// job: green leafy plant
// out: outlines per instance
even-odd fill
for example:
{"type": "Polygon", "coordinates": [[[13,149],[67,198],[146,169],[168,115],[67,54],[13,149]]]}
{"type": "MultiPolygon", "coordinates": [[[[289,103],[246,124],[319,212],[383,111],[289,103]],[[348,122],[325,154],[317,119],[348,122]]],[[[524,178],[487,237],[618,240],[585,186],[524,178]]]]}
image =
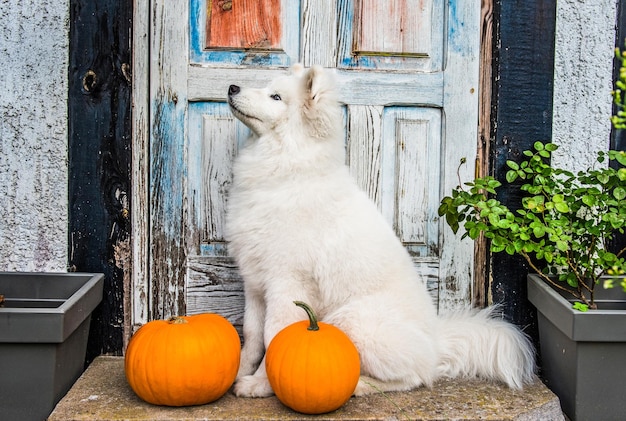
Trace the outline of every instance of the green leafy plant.
{"type": "Polygon", "coordinates": [[[605,165],[607,158],[626,166],[626,153],[614,151],[600,152],[597,159],[602,168],[575,173],[550,166],[549,161],[552,152],[558,148],[556,144],[536,142],[532,150],[524,151],[525,159],[521,162],[507,161],[507,183],[518,183],[521,190],[525,192],[520,209],[512,210],[496,199],[500,182],[490,176],[479,178],[453,190],[452,195],[443,198],[438,211],[455,233],[463,226],[465,230],[463,237],[478,238],[481,233],[490,241],[490,251],[521,255],[533,270],[549,283],[572,294],[580,302],[575,307],[579,309],[595,308],[594,288],[599,282],[601,276],[608,275],[620,280],[626,292],[626,248],[615,253],[608,250],[608,243],[616,232],[623,233],[626,226],[626,168],[614,169],[605,165]]]}
{"type": "MultiPolygon", "coordinates": [[[[576,173],[553,167],[549,164],[551,155],[559,147],[551,143],[536,142],[531,150],[523,151],[525,158],[522,162],[507,161],[506,182],[517,184],[524,193],[520,209],[511,210],[496,199],[500,182],[490,176],[479,178],[453,190],[452,195],[443,198],[438,211],[455,233],[463,226],[465,230],[463,237],[477,238],[482,234],[490,241],[490,251],[521,255],[533,270],[554,287],[571,293],[578,301],[573,308],[583,311],[596,307],[593,290],[603,276],[605,289],[614,287],[617,280],[626,293],[626,248],[614,253],[607,248],[616,233],[624,233],[626,226],[626,168],[626,152],[620,151],[598,152],[598,167],[576,173]],[[606,165],[606,159],[617,161],[622,167],[617,170],[606,165]]],[[[619,130],[626,129],[626,55],[616,47],[615,54],[621,65],[612,95],[616,110],[611,119],[612,126],[619,130]]]]}

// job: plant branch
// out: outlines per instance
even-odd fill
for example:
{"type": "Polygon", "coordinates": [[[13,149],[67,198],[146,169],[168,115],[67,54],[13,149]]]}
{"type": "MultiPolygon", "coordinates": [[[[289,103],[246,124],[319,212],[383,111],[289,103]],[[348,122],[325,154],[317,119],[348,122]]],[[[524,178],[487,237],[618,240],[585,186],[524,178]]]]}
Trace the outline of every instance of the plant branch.
{"type": "Polygon", "coordinates": [[[459,188],[463,191],[465,191],[464,187],[463,189],[463,184],[461,179],[460,172],[461,166],[463,166],[466,162],[466,158],[464,157],[462,157],[458,166],[457,167],[457,172],[456,170],[457,177],[459,184],[459,188]]]}
{"type": "Polygon", "coordinates": [[[622,256],[621,255],[625,253],[626,251],[626,247],[625,247],[619,251],[616,255],[618,258],[622,256]]]}
{"type": "Polygon", "coordinates": [[[527,253],[520,253],[531,267],[537,274],[539,276],[547,282],[553,286],[558,289],[566,292],[574,296],[575,298],[580,299],[586,304],[589,304],[586,298],[581,294],[576,294],[576,292],[570,289],[564,287],[556,282],[550,277],[544,273],[535,265],[530,257],[527,253]]]}

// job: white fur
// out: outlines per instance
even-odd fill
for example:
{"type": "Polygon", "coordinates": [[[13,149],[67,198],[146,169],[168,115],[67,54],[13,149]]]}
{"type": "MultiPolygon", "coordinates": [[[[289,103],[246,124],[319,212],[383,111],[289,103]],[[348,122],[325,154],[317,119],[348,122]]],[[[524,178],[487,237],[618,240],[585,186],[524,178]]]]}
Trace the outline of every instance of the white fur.
{"type": "Polygon", "coordinates": [[[240,396],[259,397],[273,394],[265,373],[264,351],[276,333],[293,322],[307,318],[305,313],[293,304],[294,300],[306,301],[315,309],[320,319],[340,327],[355,343],[361,357],[361,378],[354,394],[360,395],[380,391],[405,390],[432,383],[442,376],[477,376],[501,381],[516,389],[533,379],[535,353],[527,337],[512,325],[492,317],[491,310],[476,311],[470,310],[439,318],[423,282],[415,271],[411,258],[375,206],[353,181],[345,165],[342,111],[336,98],[331,74],[316,66],[307,71],[295,65],[291,75],[278,79],[262,90],[230,86],[229,103],[234,114],[253,131],[254,136],[240,152],[234,164],[234,179],[229,195],[226,229],[230,252],[238,263],[245,285],[244,345],[235,393],[240,396]]]}

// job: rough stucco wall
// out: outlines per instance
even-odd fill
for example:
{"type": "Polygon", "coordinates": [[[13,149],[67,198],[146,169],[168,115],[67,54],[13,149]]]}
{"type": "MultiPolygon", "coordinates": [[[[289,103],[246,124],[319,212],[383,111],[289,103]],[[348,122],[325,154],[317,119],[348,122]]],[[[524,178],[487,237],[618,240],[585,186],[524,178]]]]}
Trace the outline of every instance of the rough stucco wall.
{"type": "Polygon", "coordinates": [[[584,169],[596,164],[597,151],[608,149],[611,126],[609,119],[611,114],[612,64],[614,53],[616,17],[616,0],[596,0],[592,1],[570,0],[558,0],[557,5],[557,14],[555,48],[555,65],[553,127],[553,142],[561,146],[553,156],[553,164],[573,171],[584,169]]]}
{"type": "Polygon", "coordinates": [[[69,12],[69,0],[1,0],[0,5],[0,270],[18,271],[65,271],[67,264],[68,201],[67,192],[67,88],[69,12]]]}

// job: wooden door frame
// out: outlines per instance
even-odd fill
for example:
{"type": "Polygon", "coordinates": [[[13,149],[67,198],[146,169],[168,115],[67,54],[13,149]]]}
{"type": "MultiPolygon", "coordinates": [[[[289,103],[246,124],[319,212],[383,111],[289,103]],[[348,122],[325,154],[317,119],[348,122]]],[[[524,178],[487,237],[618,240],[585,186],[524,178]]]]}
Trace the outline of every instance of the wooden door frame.
{"type": "MultiPolygon", "coordinates": [[[[494,174],[501,178],[503,174],[501,169],[496,168],[496,157],[500,161],[511,154],[512,146],[521,141],[520,148],[524,148],[523,140],[517,137],[507,138],[507,120],[514,116],[499,114],[499,106],[506,100],[501,93],[527,83],[528,77],[520,72],[514,72],[515,80],[498,78],[502,71],[509,69],[533,52],[532,48],[523,56],[508,54],[501,54],[504,47],[500,44],[502,37],[515,37],[506,48],[525,47],[538,41],[532,30],[522,30],[528,21],[510,18],[524,8],[526,17],[546,6],[542,0],[522,3],[499,0],[482,0],[481,26],[480,95],[479,105],[477,170],[479,175],[494,174]],[[502,143],[503,138],[512,141],[504,147],[502,143]],[[503,16],[506,20],[506,25],[502,25],[503,16]]],[[[150,248],[149,239],[150,229],[148,217],[150,209],[149,197],[150,91],[150,76],[149,72],[151,36],[150,27],[151,1],[143,2],[135,1],[133,16],[133,76],[132,174],[133,196],[131,213],[132,219],[132,288],[128,293],[132,307],[127,314],[135,329],[152,318],[149,302],[152,292],[150,288],[150,248]]],[[[474,284],[474,301],[476,305],[482,306],[490,302],[503,300],[505,304],[503,311],[508,318],[520,324],[526,324],[528,311],[524,310],[524,316],[519,318],[519,306],[527,307],[525,296],[518,295],[521,283],[517,280],[511,281],[518,302],[514,303],[499,293],[503,281],[500,272],[503,262],[492,263],[484,243],[477,243],[475,259],[474,284]]],[[[548,13],[539,17],[544,32],[547,27],[553,39],[555,21],[554,16],[548,13]]],[[[545,131],[551,124],[532,115],[523,124],[529,126],[538,125],[545,131]]],[[[526,86],[528,96],[541,91],[541,99],[546,98],[545,86],[526,86]]],[[[541,66],[541,80],[551,80],[552,71],[541,66]]],[[[549,44],[540,46],[546,50],[544,57],[555,53],[549,44]]],[[[551,110],[551,105],[545,104],[544,109],[551,110]]]]}
{"type": "MultiPolygon", "coordinates": [[[[495,15],[493,59],[491,135],[490,173],[503,184],[499,193],[499,199],[512,210],[521,206],[521,197],[517,186],[509,186],[506,182],[507,160],[519,160],[524,150],[531,149],[534,141],[550,141],[552,134],[552,114],[554,70],[554,46],[556,23],[556,3],[551,0],[494,0],[494,17],[495,15]]],[[[529,268],[520,256],[510,256],[505,253],[497,253],[490,256],[490,283],[487,290],[493,303],[502,303],[504,316],[520,326],[527,328],[527,332],[536,339],[536,311],[527,299],[526,278],[529,268]]]]}
{"type": "MultiPolygon", "coordinates": [[[[151,49],[155,52],[156,40],[151,39],[151,33],[166,33],[165,36],[174,36],[167,33],[172,28],[164,28],[162,32],[158,32],[152,25],[158,25],[163,12],[150,10],[154,2],[147,4],[136,2],[134,12],[133,41],[134,62],[133,80],[133,137],[134,141],[132,167],[134,194],[132,213],[133,227],[133,262],[130,318],[134,329],[152,318],[161,316],[159,311],[151,308],[153,300],[157,300],[158,291],[152,291],[153,282],[150,278],[156,266],[152,265],[150,253],[154,253],[155,245],[150,243],[153,229],[150,225],[150,213],[154,206],[150,197],[150,161],[151,125],[150,106],[155,103],[149,92],[155,92],[155,87],[150,85],[152,76],[148,64],[155,59],[150,57],[151,49]],[[156,16],[154,24],[149,21],[150,16],[156,16]]],[[[472,285],[467,285],[446,298],[455,302],[457,296],[471,296],[472,285]]],[[[189,53],[183,52],[159,52],[165,55],[171,54],[168,59],[172,60],[173,54],[179,54],[179,59],[189,53]]],[[[184,311],[184,304],[175,303],[174,307],[184,311]]],[[[179,13],[185,13],[190,4],[185,2],[185,7],[179,13]]],[[[444,231],[441,235],[446,239],[452,235],[444,231]]],[[[159,250],[170,245],[159,244],[159,250]]],[[[169,76],[161,74],[160,79],[164,80],[169,76]]],[[[174,279],[173,284],[181,283],[180,279],[174,279]]],[[[181,250],[169,250],[173,255],[181,250]]],[[[176,75],[178,81],[182,80],[181,75],[176,75]]],[[[470,25],[478,24],[478,19],[470,25]]],[[[451,250],[443,250],[450,255],[451,250]]],[[[447,104],[453,104],[449,98],[447,104]]]]}
{"type": "Polygon", "coordinates": [[[125,316],[129,321],[131,328],[126,334],[126,340],[138,328],[152,319],[149,313],[147,304],[150,293],[150,283],[149,262],[150,258],[149,229],[149,177],[150,155],[149,150],[150,130],[150,20],[151,0],[146,1],[134,0],[133,25],[132,29],[133,39],[132,49],[133,53],[132,94],[133,113],[132,126],[132,137],[133,141],[131,170],[133,190],[133,197],[131,210],[132,230],[132,256],[133,260],[130,291],[125,291],[131,304],[125,316]]]}
{"type": "MultiPolygon", "coordinates": [[[[492,66],[494,30],[494,0],[481,0],[480,36],[479,90],[478,136],[477,141],[476,175],[482,177],[490,174],[490,157],[492,134],[491,110],[493,71],[492,66]]],[[[474,258],[473,289],[472,304],[477,307],[484,307],[489,304],[489,274],[488,245],[485,237],[482,235],[475,241],[474,258]]]]}
{"type": "Polygon", "coordinates": [[[124,0],[69,0],[70,15],[68,86],[68,250],[68,271],[105,273],[103,300],[92,313],[87,351],[87,363],[98,355],[121,353],[128,328],[126,308],[130,279],[130,237],[131,223],[128,207],[133,184],[130,175],[130,150],[133,146],[130,135],[131,113],[131,48],[130,31],[132,23],[132,4],[124,0]]]}

